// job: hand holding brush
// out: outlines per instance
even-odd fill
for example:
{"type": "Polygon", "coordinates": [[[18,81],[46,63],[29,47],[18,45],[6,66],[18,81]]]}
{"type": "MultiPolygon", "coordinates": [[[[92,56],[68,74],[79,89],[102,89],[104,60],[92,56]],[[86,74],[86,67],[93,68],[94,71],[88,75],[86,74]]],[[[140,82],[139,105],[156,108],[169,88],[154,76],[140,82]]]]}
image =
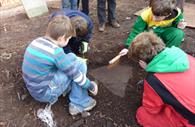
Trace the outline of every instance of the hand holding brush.
{"type": "Polygon", "coordinates": [[[122,56],[126,55],[128,53],[128,49],[125,48],[123,49],[119,52],[119,54],[109,61],[109,67],[107,68],[110,68],[118,63],[119,63],[119,61],[121,57],[122,56]]]}

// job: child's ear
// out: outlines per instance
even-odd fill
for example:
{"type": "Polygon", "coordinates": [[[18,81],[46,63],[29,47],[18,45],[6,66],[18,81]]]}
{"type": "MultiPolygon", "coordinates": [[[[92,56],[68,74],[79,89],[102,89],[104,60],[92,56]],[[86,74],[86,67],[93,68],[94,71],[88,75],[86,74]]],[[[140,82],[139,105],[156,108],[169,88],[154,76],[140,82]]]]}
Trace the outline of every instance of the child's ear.
{"type": "Polygon", "coordinates": [[[65,37],[65,35],[58,37],[57,41],[62,41],[66,40],[65,37]]]}
{"type": "Polygon", "coordinates": [[[59,36],[61,37],[58,37],[57,41],[62,41],[63,37],[64,36],[59,36]]]}

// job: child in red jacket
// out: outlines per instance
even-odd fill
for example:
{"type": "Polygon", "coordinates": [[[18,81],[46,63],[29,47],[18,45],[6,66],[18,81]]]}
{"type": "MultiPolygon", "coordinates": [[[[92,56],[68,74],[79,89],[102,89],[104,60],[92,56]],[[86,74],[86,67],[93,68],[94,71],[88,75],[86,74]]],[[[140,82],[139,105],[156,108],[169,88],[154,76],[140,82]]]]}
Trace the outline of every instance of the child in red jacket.
{"type": "Polygon", "coordinates": [[[145,32],[138,35],[133,41],[129,50],[128,56],[132,58],[139,63],[139,64],[148,74],[144,81],[144,91],[142,101],[142,105],[138,108],[136,116],[138,123],[145,127],[195,127],[195,73],[195,58],[187,54],[180,49],[174,46],[166,48],[162,40],[153,33],[145,32]]]}

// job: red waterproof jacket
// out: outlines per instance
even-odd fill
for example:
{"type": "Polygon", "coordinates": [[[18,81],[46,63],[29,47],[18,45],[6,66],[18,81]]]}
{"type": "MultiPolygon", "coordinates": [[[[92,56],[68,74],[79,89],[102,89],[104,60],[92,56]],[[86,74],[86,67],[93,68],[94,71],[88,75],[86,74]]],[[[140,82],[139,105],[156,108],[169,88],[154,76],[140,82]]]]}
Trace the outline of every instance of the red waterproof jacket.
{"type": "Polygon", "coordinates": [[[184,72],[168,73],[150,73],[146,78],[144,82],[144,91],[143,95],[142,106],[137,110],[137,114],[136,115],[138,123],[145,127],[195,127],[195,58],[191,56],[188,56],[189,64],[189,68],[188,70],[184,72]]]}

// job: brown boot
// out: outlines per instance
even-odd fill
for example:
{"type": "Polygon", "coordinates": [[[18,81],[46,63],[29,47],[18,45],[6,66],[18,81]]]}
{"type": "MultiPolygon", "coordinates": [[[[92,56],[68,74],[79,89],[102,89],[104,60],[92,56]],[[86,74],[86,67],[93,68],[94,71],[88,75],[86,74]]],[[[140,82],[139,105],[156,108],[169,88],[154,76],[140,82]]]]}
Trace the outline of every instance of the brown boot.
{"type": "Polygon", "coordinates": [[[104,32],[105,28],[105,23],[101,24],[99,24],[99,30],[100,32],[104,32]]]}
{"type": "Polygon", "coordinates": [[[120,26],[120,24],[116,21],[114,21],[110,23],[111,26],[115,28],[119,28],[120,26]]]}

